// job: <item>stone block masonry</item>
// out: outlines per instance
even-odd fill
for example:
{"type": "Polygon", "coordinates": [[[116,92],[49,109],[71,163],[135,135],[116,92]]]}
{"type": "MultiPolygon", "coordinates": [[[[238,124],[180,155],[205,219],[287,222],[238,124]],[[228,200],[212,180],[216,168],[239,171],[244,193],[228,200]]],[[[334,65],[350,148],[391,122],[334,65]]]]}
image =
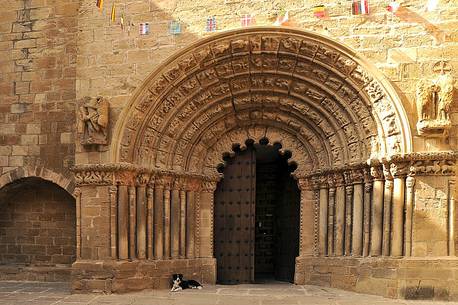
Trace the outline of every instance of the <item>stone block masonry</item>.
{"type": "Polygon", "coordinates": [[[0,158],[7,158],[6,162],[0,162],[0,175],[18,167],[44,166],[53,171],[70,177],[68,169],[74,162],[74,145],[72,137],[75,127],[76,56],[77,18],[79,1],[63,1],[59,2],[43,1],[16,0],[12,1],[2,1],[2,10],[0,16],[0,99],[3,108],[0,117],[0,145],[3,149],[0,153],[0,158]]]}

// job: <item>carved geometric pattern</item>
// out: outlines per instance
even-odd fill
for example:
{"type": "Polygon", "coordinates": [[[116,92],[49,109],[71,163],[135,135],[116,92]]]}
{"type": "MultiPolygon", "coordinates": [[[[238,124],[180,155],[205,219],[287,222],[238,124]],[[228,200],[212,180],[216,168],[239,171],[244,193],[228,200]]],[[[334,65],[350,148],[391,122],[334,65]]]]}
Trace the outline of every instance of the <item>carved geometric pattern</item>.
{"type": "Polygon", "coordinates": [[[373,155],[381,156],[408,152],[411,146],[408,125],[401,105],[392,93],[371,68],[349,50],[327,38],[306,32],[288,29],[257,28],[227,32],[199,42],[176,55],[150,76],[125,110],[117,126],[118,142],[113,144],[116,152],[115,162],[127,162],[143,166],[205,174],[214,174],[223,152],[229,151],[233,143],[243,144],[248,137],[256,141],[266,136],[271,143],[280,142],[285,149],[291,150],[299,171],[306,171],[337,167],[364,162],[373,155]]]}

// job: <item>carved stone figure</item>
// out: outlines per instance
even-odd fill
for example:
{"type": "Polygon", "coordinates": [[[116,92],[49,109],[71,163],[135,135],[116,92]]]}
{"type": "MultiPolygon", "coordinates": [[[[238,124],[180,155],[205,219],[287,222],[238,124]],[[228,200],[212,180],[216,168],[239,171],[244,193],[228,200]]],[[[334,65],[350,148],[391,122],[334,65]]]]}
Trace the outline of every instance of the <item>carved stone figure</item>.
{"type": "Polygon", "coordinates": [[[104,145],[108,143],[107,133],[109,109],[109,103],[103,97],[99,97],[92,99],[89,97],[84,97],[82,105],[79,112],[81,121],[83,126],[81,144],[86,145],[104,145]]]}
{"type": "Polygon", "coordinates": [[[451,127],[451,123],[449,115],[450,107],[453,100],[454,84],[454,78],[449,74],[445,74],[443,69],[440,75],[433,79],[423,79],[418,82],[416,89],[416,99],[418,115],[417,129],[420,135],[437,136],[447,136],[448,131],[451,127]]]}

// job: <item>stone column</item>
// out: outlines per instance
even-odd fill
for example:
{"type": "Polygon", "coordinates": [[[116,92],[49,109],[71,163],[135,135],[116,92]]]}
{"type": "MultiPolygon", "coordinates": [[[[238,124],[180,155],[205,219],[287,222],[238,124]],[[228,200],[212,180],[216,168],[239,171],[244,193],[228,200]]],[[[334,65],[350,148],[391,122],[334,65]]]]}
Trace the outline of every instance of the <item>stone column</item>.
{"type": "Polygon", "coordinates": [[[109,188],[110,202],[110,239],[111,257],[112,259],[116,259],[118,258],[117,247],[117,217],[118,219],[117,210],[117,203],[118,187],[116,186],[110,186],[109,188]]]}
{"type": "Polygon", "coordinates": [[[385,179],[384,197],[383,204],[383,232],[382,253],[385,257],[390,255],[391,227],[391,211],[393,188],[393,178],[390,172],[388,165],[384,163],[383,167],[383,171],[385,179]]]}
{"type": "Polygon", "coordinates": [[[180,255],[180,229],[181,225],[180,223],[181,219],[180,212],[180,198],[181,182],[181,178],[175,177],[172,185],[171,198],[170,221],[171,255],[172,258],[178,258],[180,255]]]}
{"type": "Polygon", "coordinates": [[[134,186],[129,186],[128,190],[129,204],[129,258],[132,259],[137,259],[136,252],[136,198],[136,187],[134,186]]]}
{"type": "Polygon", "coordinates": [[[76,256],[77,260],[81,258],[81,189],[79,188],[75,188],[74,190],[74,194],[76,206],[76,256]]]}
{"type": "Polygon", "coordinates": [[[448,192],[448,247],[448,255],[451,256],[455,256],[456,251],[455,250],[455,223],[456,219],[455,212],[456,208],[455,207],[455,200],[456,184],[454,179],[450,180],[449,179],[448,192]]]}
{"type": "Polygon", "coordinates": [[[167,259],[171,258],[171,192],[173,180],[173,177],[169,176],[165,176],[165,180],[163,196],[163,217],[164,229],[163,236],[164,244],[163,242],[164,248],[164,258],[167,259]]]}
{"type": "Polygon", "coordinates": [[[298,185],[301,192],[300,213],[300,237],[299,256],[314,256],[314,221],[315,199],[313,187],[311,181],[307,179],[298,179],[298,185]]]}
{"type": "Polygon", "coordinates": [[[363,256],[363,225],[364,201],[363,178],[363,174],[362,170],[357,169],[357,170],[352,171],[352,179],[354,184],[353,188],[353,212],[352,241],[352,255],[357,256],[363,256]]]}
{"type": "Polygon", "coordinates": [[[328,248],[327,252],[328,256],[333,256],[334,254],[334,235],[335,203],[335,199],[336,191],[335,180],[333,175],[329,175],[328,178],[329,191],[328,196],[329,200],[328,213],[328,239],[327,237],[328,243],[328,248]]]}
{"type": "Polygon", "coordinates": [[[200,252],[200,257],[206,258],[207,257],[213,257],[213,220],[214,192],[216,189],[217,181],[203,181],[202,188],[200,194],[200,216],[199,214],[200,219],[199,226],[200,224],[199,233],[200,233],[199,240],[201,243],[199,244],[200,252]]]}
{"type": "Polygon", "coordinates": [[[344,252],[345,217],[345,188],[344,179],[342,174],[335,174],[336,186],[335,212],[336,221],[335,230],[335,250],[334,252],[336,256],[343,256],[344,252]]]}
{"type": "Polygon", "coordinates": [[[128,235],[129,229],[128,227],[129,223],[129,206],[128,185],[118,185],[118,208],[117,212],[118,216],[118,227],[117,232],[118,230],[118,253],[119,259],[129,259],[129,243],[128,245],[129,233],[128,235]]]}
{"type": "Polygon", "coordinates": [[[364,171],[364,204],[363,237],[363,256],[369,256],[370,250],[370,236],[371,214],[371,196],[373,184],[372,179],[370,175],[370,170],[366,168],[364,171]]]}
{"type": "Polygon", "coordinates": [[[391,246],[391,256],[403,256],[403,248],[404,218],[404,211],[405,189],[405,181],[407,173],[408,164],[402,163],[392,163],[390,166],[390,172],[393,177],[392,211],[392,230],[391,237],[392,235],[391,246]]]}
{"type": "Polygon", "coordinates": [[[317,178],[312,179],[313,192],[314,196],[313,205],[314,212],[313,227],[313,255],[315,256],[319,256],[319,223],[320,201],[319,197],[320,193],[320,186],[319,179],[317,178]]]}
{"type": "Polygon", "coordinates": [[[195,258],[195,248],[196,244],[195,240],[196,230],[196,220],[199,216],[197,212],[196,203],[196,196],[199,192],[200,184],[200,180],[192,179],[188,181],[187,186],[186,203],[186,256],[188,258],[195,258]]]}
{"type": "Polygon", "coordinates": [[[328,225],[328,186],[326,177],[320,177],[320,182],[319,205],[319,256],[327,256],[327,249],[328,243],[327,245],[328,225]]]}
{"type": "Polygon", "coordinates": [[[354,187],[352,178],[351,171],[344,172],[345,184],[345,222],[344,245],[344,253],[347,257],[351,255],[352,245],[352,225],[353,220],[352,213],[353,189],[354,187]]]}
{"type": "Polygon", "coordinates": [[[414,191],[415,179],[412,175],[406,178],[406,192],[405,225],[405,256],[412,256],[412,231],[413,215],[413,211],[414,191]]]}
{"type": "Polygon", "coordinates": [[[154,221],[154,179],[151,179],[149,184],[147,186],[147,218],[146,216],[147,222],[146,236],[147,244],[147,258],[149,259],[153,259],[154,257],[153,251],[154,247],[153,245],[154,243],[154,231],[153,227],[154,221]]]}
{"type": "Polygon", "coordinates": [[[155,259],[163,259],[164,255],[164,194],[164,186],[165,182],[163,177],[161,175],[155,179],[154,200],[154,211],[153,209],[154,217],[154,225],[153,223],[154,231],[154,255],[155,259]]]}
{"type": "Polygon", "coordinates": [[[187,209],[186,202],[186,181],[185,179],[181,179],[179,194],[180,196],[180,218],[179,239],[180,237],[179,246],[179,255],[182,259],[186,257],[186,236],[187,232],[186,229],[187,225],[186,220],[186,207],[187,209]]]}
{"type": "Polygon", "coordinates": [[[382,254],[382,250],[383,220],[383,204],[384,186],[384,182],[381,168],[378,166],[372,166],[371,169],[371,175],[374,179],[373,183],[372,198],[371,221],[371,243],[370,256],[378,256],[382,254]]]}
{"type": "Polygon", "coordinates": [[[149,176],[145,174],[142,174],[137,177],[136,205],[136,234],[137,254],[137,258],[142,259],[146,259],[147,245],[146,233],[147,229],[147,209],[146,186],[149,180],[149,176]]]}

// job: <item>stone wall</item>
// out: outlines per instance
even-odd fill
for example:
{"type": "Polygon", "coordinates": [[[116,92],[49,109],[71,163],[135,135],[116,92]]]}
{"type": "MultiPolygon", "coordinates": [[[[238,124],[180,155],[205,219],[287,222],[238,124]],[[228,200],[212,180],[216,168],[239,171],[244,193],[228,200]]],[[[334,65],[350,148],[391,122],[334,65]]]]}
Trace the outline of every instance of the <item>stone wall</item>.
{"type": "Polygon", "coordinates": [[[53,280],[69,279],[69,268],[76,258],[75,227],[76,217],[75,213],[74,200],[69,194],[55,185],[40,179],[30,178],[23,181],[14,183],[2,189],[0,211],[0,278],[4,279],[53,280]],[[59,269],[58,276],[52,271],[59,269]],[[63,271],[66,266],[67,272],[63,271]]]}
{"type": "Polygon", "coordinates": [[[72,290],[77,293],[86,292],[122,293],[149,289],[169,289],[171,286],[171,274],[182,273],[185,278],[197,280],[202,284],[214,284],[216,280],[215,276],[216,272],[216,259],[208,258],[206,259],[167,260],[149,261],[135,261],[131,262],[127,261],[89,261],[81,260],[73,265],[72,276],[72,290]]]}
{"type": "Polygon", "coordinates": [[[41,166],[70,177],[68,169],[74,162],[74,139],[73,135],[75,118],[76,66],[76,45],[78,1],[12,0],[14,1],[1,1],[0,28],[0,175],[15,168],[30,166],[41,166]]]}
{"type": "Polygon", "coordinates": [[[447,259],[406,258],[402,259],[382,258],[298,258],[297,263],[296,283],[332,287],[364,293],[375,294],[390,298],[446,300],[456,300],[458,296],[457,285],[457,279],[458,262],[455,258],[447,259]]]}

